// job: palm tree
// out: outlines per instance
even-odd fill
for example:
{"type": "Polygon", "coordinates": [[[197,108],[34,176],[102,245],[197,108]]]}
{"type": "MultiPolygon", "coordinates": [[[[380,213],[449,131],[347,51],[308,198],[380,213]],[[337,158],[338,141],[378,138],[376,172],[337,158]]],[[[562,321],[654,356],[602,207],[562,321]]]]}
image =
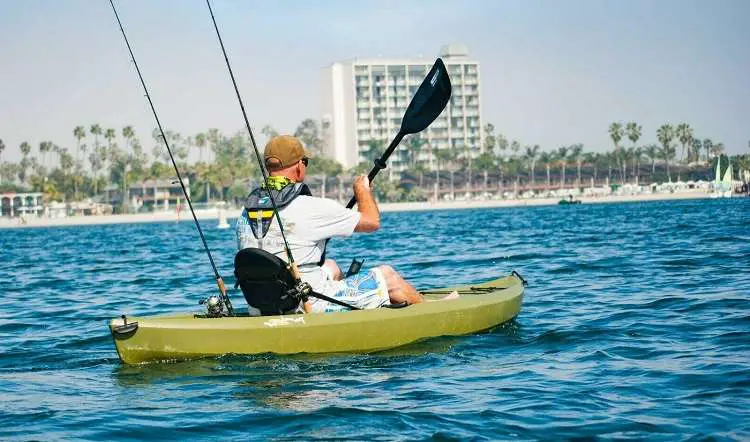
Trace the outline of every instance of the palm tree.
{"type": "Polygon", "coordinates": [[[692,154],[696,161],[700,161],[700,154],[702,147],[702,143],[700,139],[698,139],[694,138],[691,144],[692,154]]]}
{"type": "Polygon", "coordinates": [[[199,162],[202,162],[203,150],[205,149],[207,141],[206,136],[204,133],[199,133],[195,135],[195,144],[199,151],[199,162]]]}
{"type": "Polygon", "coordinates": [[[0,139],[0,157],[1,159],[2,154],[6,147],[2,139],[0,139]]]}
{"type": "MultiPolygon", "coordinates": [[[[219,147],[219,143],[221,136],[219,130],[215,128],[208,129],[207,138],[207,142],[210,144],[212,152],[216,153],[219,147]]],[[[208,158],[210,159],[210,154],[208,158]]]]}
{"type": "Polygon", "coordinates": [[[76,162],[77,160],[78,162],[80,149],[81,141],[86,136],[86,132],[83,126],[76,126],[73,131],[73,134],[77,141],[76,150],[76,162]]]}
{"type": "Polygon", "coordinates": [[[22,159],[20,164],[19,179],[22,184],[26,184],[26,170],[28,169],[29,163],[28,157],[31,151],[32,147],[28,142],[25,141],[20,144],[20,150],[22,154],[22,159]]]}
{"type": "Polygon", "coordinates": [[[534,145],[533,147],[525,146],[525,158],[528,162],[531,176],[531,182],[532,188],[535,184],[535,168],[539,153],[540,149],[539,145],[534,145]]]}
{"type": "MultiPolygon", "coordinates": [[[[622,123],[614,122],[610,124],[608,132],[614,144],[615,148],[615,155],[619,160],[619,152],[620,148],[619,143],[622,139],[624,135],[624,131],[622,123]]],[[[624,182],[624,175],[623,180],[624,182]]]]}
{"type": "Polygon", "coordinates": [[[502,160],[505,155],[505,151],[508,150],[508,139],[502,134],[497,134],[497,149],[498,149],[497,153],[498,159],[502,161],[502,160]]]}
{"type": "Polygon", "coordinates": [[[599,166],[604,162],[605,156],[597,152],[588,152],[584,154],[584,163],[587,163],[591,165],[593,170],[592,173],[593,182],[596,183],[598,180],[598,174],[599,166]]]}
{"type": "Polygon", "coordinates": [[[487,123],[484,127],[485,136],[484,141],[484,152],[494,153],[495,148],[497,144],[497,139],[494,133],[495,128],[493,124],[487,123]]]}
{"type": "Polygon", "coordinates": [[[98,124],[92,124],[90,128],[90,133],[93,134],[95,139],[94,144],[94,149],[97,150],[99,149],[99,145],[98,138],[102,133],[102,129],[100,125],[98,124]]]}
{"type": "Polygon", "coordinates": [[[628,138],[632,144],[632,148],[635,149],[637,141],[638,141],[642,134],[642,127],[634,122],[628,122],[625,129],[628,138]]]}
{"type": "Polygon", "coordinates": [[[576,162],[577,168],[577,186],[580,187],[581,185],[581,170],[583,159],[583,144],[580,143],[570,146],[570,158],[576,162]]]}
{"type": "MultiPolygon", "coordinates": [[[[113,151],[113,141],[116,136],[116,132],[114,128],[109,128],[104,131],[104,136],[107,141],[107,146],[106,150],[102,152],[102,158],[104,163],[103,168],[104,166],[105,171],[108,170],[108,161],[111,166],[116,155],[113,151]]],[[[107,177],[107,182],[111,181],[107,177]]]]}
{"type": "Polygon", "coordinates": [[[668,124],[663,124],[657,131],[657,138],[662,145],[662,151],[663,157],[666,161],[668,179],[671,183],[671,175],[669,171],[670,161],[672,157],[672,147],[671,143],[674,138],[674,130],[672,126],[668,124]]]}
{"type": "Polygon", "coordinates": [[[435,167],[436,176],[435,177],[439,187],[440,179],[440,167],[441,161],[445,166],[450,161],[453,155],[451,151],[452,149],[447,148],[443,149],[436,148],[434,152],[436,169],[435,167]]]}
{"type": "Polygon", "coordinates": [[[410,136],[406,143],[405,143],[407,148],[410,160],[410,165],[414,166],[417,164],[422,147],[426,144],[426,141],[417,134],[413,134],[415,135],[410,136]]]}
{"type": "Polygon", "coordinates": [[[60,169],[61,169],[64,175],[67,175],[74,170],[73,169],[74,161],[67,148],[58,148],[60,169]]]}
{"type": "Polygon", "coordinates": [[[633,170],[635,181],[637,184],[639,181],[640,169],[640,165],[644,152],[644,150],[640,147],[635,147],[633,150],[634,165],[633,170]]]}
{"type": "Polygon", "coordinates": [[[562,146],[557,149],[556,156],[557,160],[561,167],[561,179],[560,183],[561,189],[565,184],[565,173],[566,167],[568,160],[568,156],[569,148],[565,146],[562,146]]]}
{"type": "Polygon", "coordinates": [[[680,161],[681,163],[684,159],[686,151],[688,153],[687,160],[688,164],[690,161],[690,157],[688,147],[692,143],[693,135],[693,131],[691,127],[686,123],[682,123],[676,126],[675,134],[682,146],[682,149],[680,161]]]}
{"type": "Polygon", "coordinates": [[[39,150],[42,156],[42,165],[46,170],[46,157],[47,153],[51,150],[52,146],[52,143],[48,141],[42,141],[39,146],[39,150]]]}
{"type": "Polygon", "coordinates": [[[710,161],[709,160],[709,152],[712,150],[713,144],[712,140],[708,139],[704,139],[702,144],[706,154],[706,162],[710,161]]]}
{"type": "Polygon", "coordinates": [[[126,142],[126,151],[129,152],[131,148],[132,142],[135,135],[135,134],[134,130],[132,126],[129,125],[122,128],[122,136],[125,138],[126,142]]]}
{"type": "Polygon", "coordinates": [[[58,160],[57,163],[59,169],[61,166],[61,154],[62,150],[60,146],[56,144],[53,143],[52,146],[52,151],[56,153],[57,155],[58,160]]]}
{"type": "Polygon", "coordinates": [[[646,146],[645,151],[646,156],[648,156],[652,164],[652,168],[651,181],[653,181],[655,173],[655,163],[657,159],[661,157],[660,149],[658,145],[654,144],[649,144],[651,145],[646,146]]]}
{"type": "Polygon", "coordinates": [[[628,122],[626,126],[625,130],[629,139],[632,143],[634,148],[637,142],[642,134],[642,126],[641,126],[634,122],[628,122]]]}
{"type": "Polygon", "coordinates": [[[549,192],[550,186],[550,168],[552,164],[556,161],[555,157],[554,152],[545,152],[547,151],[541,153],[539,161],[545,166],[546,170],[546,188],[549,192]]]}
{"type": "Polygon", "coordinates": [[[470,153],[468,144],[464,143],[464,147],[462,156],[465,163],[467,167],[467,188],[471,187],[473,167],[473,159],[471,153],[470,153]]]}
{"type": "Polygon", "coordinates": [[[518,152],[520,151],[521,147],[520,143],[516,140],[513,140],[510,144],[510,148],[513,153],[513,156],[517,156],[518,152]]]}

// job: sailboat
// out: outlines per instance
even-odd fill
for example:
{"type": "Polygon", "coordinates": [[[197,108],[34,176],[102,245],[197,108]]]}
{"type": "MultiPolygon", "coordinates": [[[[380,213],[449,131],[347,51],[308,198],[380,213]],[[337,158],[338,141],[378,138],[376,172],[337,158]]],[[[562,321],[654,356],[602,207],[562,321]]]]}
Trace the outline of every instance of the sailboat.
{"type": "Polygon", "coordinates": [[[711,196],[713,198],[730,198],[732,195],[732,169],[731,162],[729,162],[728,166],[722,177],[721,172],[721,156],[718,156],[715,174],[715,178],[713,184],[713,192],[711,196]]]}
{"type": "Polygon", "coordinates": [[[733,190],[733,186],[732,179],[733,173],[731,162],[729,162],[728,166],[722,178],[720,190],[721,188],[722,197],[728,198],[732,196],[733,190]]]}
{"type": "Polygon", "coordinates": [[[217,226],[218,229],[225,229],[230,227],[228,223],[227,222],[225,213],[223,208],[218,208],[218,213],[219,223],[217,226]]]}

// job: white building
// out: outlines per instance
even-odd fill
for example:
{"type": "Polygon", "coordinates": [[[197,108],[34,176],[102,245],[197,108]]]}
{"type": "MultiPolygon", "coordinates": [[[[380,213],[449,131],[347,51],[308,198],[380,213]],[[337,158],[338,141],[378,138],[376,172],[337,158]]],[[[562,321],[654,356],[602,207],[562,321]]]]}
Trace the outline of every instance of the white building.
{"type": "MultiPolygon", "coordinates": [[[[434,62],[434,59],[355,59],[350,61],[334,63],[325,70],[323,126],[326,140],[326,154],[341,163],[347,169],[363,161],[372,161],[367,152],[373,142],[383,143],[378,153],[382,153],[399,130],[402,117],[411,99],[434,62]]],[[[475,158],[483,148],[482,123],[480,109],[480,86],[479,63],[469,59],[466,47],[461,45],[447,45],[442,48],[440,55],[447,67],[452,84],[452,97],[445,111],[420,136],[427,142],[415,158],[406,147],[407,138],[389,160],[389,168],[395,171],[403,171],[413,162],[421,162],[430,169],[434,164],[434,149],[454,148],[460,156],[467,152],[475,158]]]]}

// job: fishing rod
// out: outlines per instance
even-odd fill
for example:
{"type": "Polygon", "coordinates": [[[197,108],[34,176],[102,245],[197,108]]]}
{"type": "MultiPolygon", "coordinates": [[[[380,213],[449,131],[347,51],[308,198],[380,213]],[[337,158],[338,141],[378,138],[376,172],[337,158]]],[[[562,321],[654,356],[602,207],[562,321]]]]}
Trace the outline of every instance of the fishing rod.
{"type": "MultiPolygon", "coordinates": [[[[268,178],[268,174],[265,168],[262,160],[252,131],[235,77],[233,73],[223,41],[209,0],[206,1],[211,17],[221,48],[234,88],[242,113],[246,127],[249,133],[251,143],[263,177],[263,181],[267,186],[268,178]]],[[[295,279],[300,279],[298,270],[293,258],[291,250],[286,239],[284,230],[276,203],[270,188],[268,192],[276,220],[279,226],[281,236],[283,240],[290,270],[295,279]]]]}
{"type": "Polygon", "coordinates": [[[168,152],[184,195],[186,199],[205,250],[207,254],[214,273],[216,282],[223,302],[226,307],[229,316],[234,316],[234,311],[230,300],[228,296],[224,282],[218,271],[199,222],[198,221],[190,199],[173,155],[151,98],[149,92],[134,55],[113,1],[114,0],[110,0],[110,3],[134,65],[148,101],[159,130],[168,152]]]}

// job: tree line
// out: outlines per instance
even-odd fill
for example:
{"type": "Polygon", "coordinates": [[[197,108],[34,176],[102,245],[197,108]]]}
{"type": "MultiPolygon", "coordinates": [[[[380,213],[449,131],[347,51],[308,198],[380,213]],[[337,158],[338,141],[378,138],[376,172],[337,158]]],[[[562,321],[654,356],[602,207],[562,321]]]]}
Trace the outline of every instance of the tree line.
{"type": "MultiPolygon", "coordinates": [[[[419,134],[407,137],[391,158],[402,164],[407,184],[383,179],[376,187],[380,197],[387,200],[423,199],[425,191],[410,192],[409,178],[423,188],[459,176],[466,186],[490,178],[501,185],[521,182],[533,186],[537,184],[582,185],[584,175],[597,181],[605,177],[610,182],[629,183],[644,175],[652,182],[659,179],[672,181],[673,168],[678,180],[696,170],[707,171],[711,159],[725,152],[723,143],[695,137],[689,124],[661,125],[655,133],[658,144],[640,144],[643,128],[635,122],[614,122],[607,128],[614,149],[603,152],[586,152],[581,142],[546,151],[538,145],[527,145],[496,132],[494,124],[488,123],[483,127],[484,144],[480,154],[467,148],[435,148],[419,134]],[[568,166],[576,169],[572,182],[566,176],[568,166]],[[541,178],[536,175],[541,171],[545,172],[541,178]]],[[[0,162],[0,189],[42,191],[47,200],[78,200],[99,196],[103,189],[122,190],[131,184],[153,179],[173,179],[175,175],[166,147],[168,143],[182,174],[190,178],[191,194],[196,201],[208,200],[209,195],[223,200],[240,199],[246,195],[248,178],[256,178],[261,175],[246,131],[225,135],[215,128],[191,135],[165,130],[166,141],[156,129],[149,135],[153,145],[149,156],[133,126],[127,125],[118,130],[91,123],[87,126],[76,126],[72,131],[72,145],[64,146],[51,141],[42,141],[36,147],[27,142],[20,143],[21,159],[18,163],[0,162]]],[[[371,140],[362,153],[363,162],[348,170],[324,155],[325,145],[321,123],[312,119],[304,119],[293,133],[316,155],[308,170],[308,175],[341,181],[354,174],[367,172],[385,148],[387,140],[371,140]]],[[[278,131],[267,125],[259,131],[267,138],[278,135],[278,131]]],[[[750,155],[736,157],[740,167],[750,169],[750,155]]],[[[6,146],[0,139],[0,160],[6,146]]]]}

